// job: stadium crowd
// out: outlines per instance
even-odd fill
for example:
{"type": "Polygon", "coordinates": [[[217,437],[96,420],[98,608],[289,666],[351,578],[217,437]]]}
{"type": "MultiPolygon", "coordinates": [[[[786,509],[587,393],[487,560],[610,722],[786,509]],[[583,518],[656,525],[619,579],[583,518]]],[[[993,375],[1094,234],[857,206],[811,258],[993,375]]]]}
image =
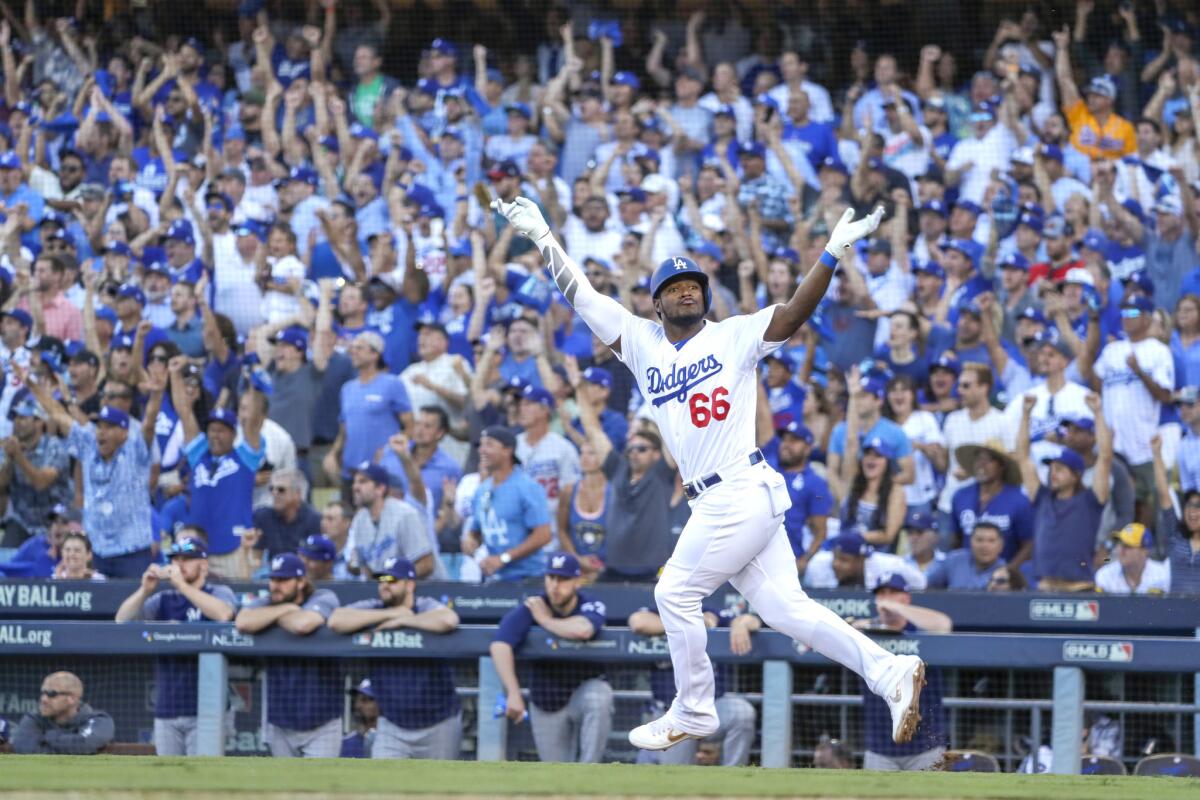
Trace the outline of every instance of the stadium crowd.
{"type": "MultiPolygon", "coordinates": [[[[1200,102],[1194,7],[1160,1],[1101,9],[1087,0],[1052,18],[1031,10],[1001,20],[988,47],[972,54],[931,43],[908,55],[859,39],[836,65],[818,43],[826,19],[705,14],[706,3],[681,3],[642,31],[637,14],[553,6],[537,46],[515,54],[442,37],[431,41],[410,74],[385,73],[387,32],[404,22],[387,2],[245,3],[202,39],[153,29],[153,18],[79,0],[73,17],[52,17],[30,0],[0,22],[5,97],[0,112],[1,479],[7,576],[140,579],[184,537],[201,542],[216,576],[265,578],[272,558],[295,553],[314,580],[376,578],[393,557],[411,561],[419,578],[470,581],[539,580],[553,550],[577,555],[588,581],[653,581],[689,515],[685,488],[626,367],[591,334],[548,281],[539,254],[486,205],[493,197],[534,199],[592,283],[647,319],[655,316],[648,275],[664,258],[690,257],[709,275],[714,320],[788,298],[845,208],[887,207],[883,226],[843,268],[811,323],[762,367],[757,445],[787,479],[793,504],[784,521],[806,586],[874,586],[884,574],[903,573],[912,589],[1200,592],[1200,155],[1195,128],[1200,102]],[[321,488],[337,496],[317,509],[311,502],[321,488]]],[[[720,402],[691,408],[696,425],[720,424],[720,402]]]]}

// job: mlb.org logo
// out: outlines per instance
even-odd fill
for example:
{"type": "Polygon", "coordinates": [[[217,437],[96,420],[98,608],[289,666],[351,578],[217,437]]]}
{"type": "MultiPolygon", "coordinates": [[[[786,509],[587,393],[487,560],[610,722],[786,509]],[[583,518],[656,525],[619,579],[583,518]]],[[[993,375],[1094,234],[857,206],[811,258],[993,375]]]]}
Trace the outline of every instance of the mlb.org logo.
{"type": "Polygon", "coordinates": [[[1134,657],[1134,644],[1130,642],[1104,642],[1068,641],[1063,644],[1063,660],[1069,661],[1131,663],[1134,657]]]}
{"type": "Polygon", "coordinates": [[[1099,620],[1100,603],[1094,600],[1078,601],[1034,600],[1030,602],[1030,620],[1046,620],[1057,621],[1062,620],[1082,622],[1095,622],[1099,620]]]}

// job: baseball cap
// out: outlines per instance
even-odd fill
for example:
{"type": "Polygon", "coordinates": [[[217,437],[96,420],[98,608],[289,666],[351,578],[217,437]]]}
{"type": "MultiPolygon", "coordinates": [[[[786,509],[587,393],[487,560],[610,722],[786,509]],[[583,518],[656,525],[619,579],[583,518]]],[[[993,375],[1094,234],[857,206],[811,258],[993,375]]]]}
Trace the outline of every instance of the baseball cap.
{"type": "Polygon", "coordinates": [[[1018,315],[1018,319],[1026,319],[1044,325],[1048,325],[1048,320],[1040,309],[1031,306],[1027,308],[1018,315]]]}
{"type": "Polygon", "coordinates": [[[356,335],[353,341],[356,343],[362,343],[381,354],[385,351],[385,345],[382,337],[379,333],[372,331],[363,331],[356,335]]]}
{"type": "Polygon", "coordinates": [[[1026,257],[1015,251],[1002,257],[998,262],[996,266],[1002,269],[1015,269],[1026,272],[1029,270],[1030,266],[1026,257]]]}
{"type": "Polygon", "coordinates": [[[0,316],[8,316],[18,321],[24,327],[31,329],[33,325],[32,317],[30,313],[23,309],[16,308],[6,312],[3,312],[0,316]]]}
{"type": "Polygon", "coordinates": [[[1114,81],[1106,75],[1097,75],[1091,79],[1083,91],[1083,95],[1092,94],[1097,94],[1114,100],[1117,95],[1117,87],[1114,81]]]}
{"type": "Polygon", "coordinates": [[[1040,147],[1040,153],[1042,157],[1048,160],[1063,163],[1065,159],[1062,149],[1059,145],[1053,144],[1045,144],[1040,147]]]}
{"type": "Polygon", "coordinates": [[[1155,213],[1162,213],[1174,216],[1182,216],[1183,211],[1180,199],[1174,195],[1165,195],[1158,200],[1154,208],[1155,213]]]}
{"type": "Polygon", "coordinates": [[[279,344],[287,344],[299,349],[302,353],[306,351],[308,346],[308,334],[305,328],[297,326],[292,326],[279,331],[273,338],[274,343],[279,344]]]}
{"type": "Polygon", "coordinates": [[[376,698],[375,691],[369,678],[365,678],[346,692],[349,694],[361,694],[372,699],[376,698]]]}
{"type": "Polygon", "coordinates": [[[1125,546],[1139,548],[1151,548],[1154,544],[1153,533],[1142,524],[1135,522],[1127,525],[1112,535],[1113,539],[1125,546]]]}
{"type": "Polygon", "coordinates": [[[1065,218],[1060,215],[1052,215],[1043,222],[1043,233],[1046,238],[1057,238],[1065,235],[1068,236],[1073,233],[1073,228],[1065,218]]]}
{"type": "Polygon", "coordinates": [[[814,436],[810,429],[802,422],[798,420],[792,420],[784,427],[776,432],[781,436],[786,435],[794,436],[810,444],[814,443],[814,436]]]}
{"type": "Polygon", "coordinates": [[[542,387],[533,385],[526,385],[522,391],[522,399],[529,400],[543,405],[550,409],[555,409],[555,401],[553,395],[547,390],[542,387]]]}
{"type": "Polygon", "coordinates": [[[919,510],[913,510],[908,513],[905,520],[904,526],[911,531],[937,531],[939,527],[937,519],[935,516],[927,512],[919,510]]]}
{"type": "Polygon", "coordinates": [[[968,199],[959,199],[954,203],[953,208],[965,210],[977,216],[983,213],[982,207],[978,204],[968,199]]]}
{"type": "Polygon", "coordinates": [[[457,48],[453,43],[446,39],[440,37],[433,40],[429,49],[439,54],[453,57],[457,55],[457,48]]]}
{"type": "Polygon", "coordinates": [[[1080,267],[1076,267],[1065,272],[1059,284],[1066,285],[1095,286],[1095,281],[1092,275],[1087,269],[1080,267]]]}
{"type": "Polygon", "coordinates": [[[642,180],[639,188],[644,192],[648,194],[656,194],[665,193],[670,192],[671,180],[658,173],[651,173],[642,180]]]}
{"type": "Polygon", "coordinates": [[[1176,394],[1176,402],[1190,405],[1195,403],[1200,402],[1200,386],[1191,385],[1182,387],[1176,394]]]}
{"type": "Polygon", "coordinates": [[[907,581],[903,575],[899,573],[890,572],[879,575],[872,589],[873,593],[882,590],[889,589],[901,591],[908,591],[909,587],[907,581]]]}
{"type": "Polygon", "coordinates": [[[68,359],[69,363],[87,363],[94,367],[98,367],[100,363],[99,357],[94,353],[82,346],[81,348],[72,353],[68,359]]]}
{"type": "Polygon", "coordinates": [[[1144,295],[1134,295],[1124,300],[1121,305],[1121,316],[1126,317],[1135,318],[1140,315],[1152,313],[1155,309],[1155,305],[1152,298],[1144,295]],[[1126,314],[1127,311],[1132,312],[1138,312],[1126,314]]]}
{"type": "Polygon", "coordinates": [[[144,306],[146,302],[146,298],[142,289],[136,285],[127,283],[122,285],[118,288],[117,295],[120,298],[125,298],[137,300],[138,304],[144,306]]]}
{"type": "Polygon", "coordinates": [[[513,450],[515,460],[516,437],[512,430],[507,427],[499,425],[495,425],[485,428],[481,433],[481,438],[489,438],[498,442],[503,446],[513,450]]]}
{"type": "Polygon", "coordinates": [[[945,279],[945,271],[936,261],[928,260],[930,261],[918,262],[912,266],[913,273],[923,273],[933,275],[940,279],[945,279]]]}
{"type": "Polygon", "coordinates": [[[204,541],[198,537],[182,537],[174,543],[167,552],[168,559],[178,557],[188,559],[199,559],[208,557],[204,541]]]}
{"type": "Polygon", "coordinates": [[[892,253],[891,241],[883,238],[877,238],[870,241],[868,247],[868,253],[882,253],[890,256],[892,253]]]}
{"type": "Polygon", "coordinates": [[[127,430],[129,426],[129,417],[125,412],[107,405],[102,407],[96,419],[97,424],[107,424],[122,428],[127,430]]]}
{"type": "Polygon", "coordinates": [[[747,141],[739,144],[737,151],[738,155],[743,158],[750,157],[765,158],[766,154],[766,148],[760,143],[752,141],[747,141]]]}
{"type": "Polygon", "coordinates": [[[382,580],[385,582],[391,582],[387,579],[394,580],[415,580],[417,576],[415,568],[411,561],[398,557],[393,557],[386,560],[383,565],[383,569],[377,575],[377,580],[382,580]]]}
{"type": "Polygon", "coordinates": [[[934,198],[922,204],[918,210],[922,213],[928,212],[937,214],[945,218],[949,213],[945,203],[941,199],[934,198]]]}
{"type": "Polygon", "coordinates": [[[1010,163],[1031,166],[1034,164],[1034,155],[1033,148],[1029,146],[1022,146],[1014,150],[1010,157],[1010,163]]]}
{"type": "Polygon", "coordinates": [[[1153,281],[1146,270],[1137,270],[1122,279],[1122,283],[1126,288],[1131,284],[1135,286],[1146,295],[1153,296],[1155,292],[1155,285],[1153,281]]]}
{"type": "Polygon", "coordinates": [[[186,244],[195,244],[194,233],[191,225],[187,220],[181,219],[177,219],[169,227],[165,237],[168,240],[175,240],[184,242],[186,244]]]}
{"type": "Polygon", "coordinates": [[[713,242],[706,240],[691,250],[698,256],[708,256],[720,262],[723,256],[721,248],[713,242]]]}
{"type": "Polygon", "coordinates": [[[20,158],[14,151],[10,150],[0,154],[0,169],[20,169],[20,158]]]}
{"type": "Polygon", "coordinates": [[[632,201],[637,202],[646,202],[646,193],[640,187],[622,187],[615,192],[619,199],[623,198],[627,198],[632,201]]]}
{"type": "Polygon", "coordinates": [[[886,381],[879,377],[863,376],[860,380],[860,386],[865,393],[869,394],[881,399],[886,395],[886,381]]]}
{"type": "Polygon", "coordinates": [[[943,249],[960,252],[971,262],[972,266],[977,266],[977,244],[969,240],[958,238],[952,238],[947,243],[943,249]]]}
{"type": "Polygon", "coordinates": [[[1081,242],[1081,247],[1103,253],[1109,248],[1109,241],[1105,235],[1100,231],[1095,229],[1089,229],[1085,234],[1081,242]]]}
{"type": "Polygon", "coordinates": [[[973,123],[987,121],[995,120],[995,112],[991,104],[985,101],[981,101],[972,106],[972,112],[969,117],[969,121],[973,123]]]}
{"type": "Polygon", "coordinates": [[[271,559],[269,571],[267,577],[271,579],[287,579],[302,578],[306,576],[306,568],[302,560],[294,553],[289,552],[276,555],[271,559]]]}
{"type": "Polygon", "coordinates": [[[519,165],[513,159],[506,159],[493,165],[487,172],[487,177],[492,180],[497,180],[506,177],[520,177],[521,173],[519,165]]]}
{"type": "Polygon", "coordinates": [[[387,486],[391,484],[391,477],[389,472],[382,466],[376,463],[367,461],[363,461],[355,468],[354,472],[363,475],[376,484],[381,484],[387,486]]]}
{"type": "Polygon", "coordinates": [[[518,102],[509,103],[504,106],[504,112],[507,114],[516,114],[521,116],[528,120],[532,118],[532,111],[529,104],[518,102]]]}
{"type": "Polygon", "coordinates": [[[80,511],[62,503],[59,503],[54,505],[47,515],[47,519],[51,521],[57,519],[61,519],[69,521],[82,522],[82,515],[80,511]]]}
{"type": "Polygon", "coordinates": [[[590,383],[601,386],[605,388],[610,388],[612,384],[612,377],[609,371],[600,367],[590,366],[583,371],[581,375],[582,379],[590,383]]]}
{"type": "Polygon", "coordinates": [[[337,549],[335,544],[329,539],[323,535],[315,534],[307,537],[298,549],[300,555],[315,561],[334,561],[337,556],[337,549]]]}
{"type": "Polygon", "coordinates": [[[212,410],[208,415],[206,422],[206,428],[213,423],[218,423],[222,424],[236,432],[238,425],[237,417],[236,413],[226,408],[219,407],[212,410]]]}
{"type": "Polygon", "coordinates": [[[851,532],[849,533],[842,533],[837,537],[833,539],[831,547],[834,552],[843,554],[865,556],[871,552],[871,548],[860,534],[851,532]]]}
{"type": "Polygon", "coordinates": [[[569,578],[578,577],[582,574],[579,562],[575,555],[565,552],[558,552],[550,555],[547,561],[546,575],[552,575],[569,578]]]}
{"type": "Polygon", "coordinates": [[[863,455],[869,451],[873,451],[886,459],[890,460],[894,458],[894,452],[892,447],[884,440],[880,437],[876,436],[865,441],[860,448],[863,455]]]}
{"type": "Polygon", "coordinates": [[[930,366],[930,371],[938,369],[943,369],[951,372],[956,376],[961,372],[961,365],[958,359],[954,355],[947,353],[943,353],[934,360],[930,366]]]}
{"type": "Polygon", "coordinates": [[[419,331],[424,328],[429,328],[440,332],[444,335],[448,335],[446,328],[438,319],[431,314],[421,315],[414,324],[414,330],[419,331]]]}
{"type": "Polygon", "coordinates": [[[636,75],[628,71],[617,71],[612,78],[612,84],[617,85],[626,86],[636,91],[640,89],[640,81],[636,75]]]}
{"type": "Polygon", "coordinates": [[[1081,456],[1073,450],[1063,447],[1057,455],[1047,457],[1042,459],[1042,463],[1048,465],[1054,462],[1059,462],[1074,472],[1082,474],[1085,470],[1085,465],[1081,456]]]}
{"type": "Polygon", "coordinates": [[[839,158],[835,156],[828,156],[820,163],[820,169],[831,169],[835,171],[840,172],[845,175],[849,175],[849,170],[843,161],[839,158]]]}

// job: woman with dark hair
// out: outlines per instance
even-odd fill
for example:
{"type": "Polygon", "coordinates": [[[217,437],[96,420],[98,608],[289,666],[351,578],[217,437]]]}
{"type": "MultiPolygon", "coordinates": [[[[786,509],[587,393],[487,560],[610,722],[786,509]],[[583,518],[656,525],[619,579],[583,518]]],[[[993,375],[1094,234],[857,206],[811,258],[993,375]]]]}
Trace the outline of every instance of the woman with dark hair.
{"type": "Polygon", "coordinates": [[[905,310],[896,310],[889,316],[890,324],[888,342],[876,348],[875,357],[877,364],[894,374],[910,376],[916,383],[921,384],[927,379],[929,371],[929,361],[924,352],[924,344],[918,317],[913,312],[905,310]]]}
{"type": "Polygon", "coordinates": [[[847,486],[844,481],[830,480],[830,486],[840,503],[840,533],[858,533],[879,551],[894,552],[896,539],[906,517],[906,500],[904,486],[894,482],[896,463],[890,448],[882,439],[875,437],[865,442],[861,449],[857,471],[847,486]]]}
{"type": "Polygon", "coordinates": [[[897,375],[888,384],[884,412],[884,416],[900,426],[914,447],[915,478],[913,483],[905,488],[908,510],[931,512],[939,489],[938,474],[945,472],[948,462],[948,455],[943,434],[935,416],[930,412],[917,407],[917,384],[913,377],[906,375],[897,375]]]}
{"type": "Polygon", "coordinates": [[[1174,314],[1174,329],[1170,336],[1169,346],[1177,364],[1177,376],[1179,364],[1183,367],[1183,386],[1191,386],[1200,385],[1200,296],[1193,294],[1186,294],[1178,300],[1174,314]]]}
{"type": "Polygon", "coordinates": [[[93,550],[89,539],[84,533],[76,531],[67,534],[60,548],[61,558],[53,574],[53,580],[87,580],[100,581],[107,580],[104,575],[92,569],[93,550]]]}
{"type": "Polygon", "coordinates": [[[1190,489],[1184,493],[1182,500],[1182,519],[1177,515],[1162,453],[1162,439],[1157,434],[1151,441],[1155,482],[1159,504],[1158,523],[1155,527],[1157,541],[1155,557],[1165,554],[1170,563],[1170,593],[1200,594],[1200,491],[1190,489]]]}

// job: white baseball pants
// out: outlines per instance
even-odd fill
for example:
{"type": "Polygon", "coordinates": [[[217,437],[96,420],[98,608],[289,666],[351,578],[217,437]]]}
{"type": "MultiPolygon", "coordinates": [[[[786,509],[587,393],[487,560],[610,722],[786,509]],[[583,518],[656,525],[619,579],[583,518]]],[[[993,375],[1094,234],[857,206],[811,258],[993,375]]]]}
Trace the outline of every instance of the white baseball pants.
{"type": "Polygon", "coordinates": [[[738,590],[767,625],[856,672],[877,695],[896,658],[802,591],[790,545],[782,524],[783,514],[791,505],[783,477],[763,462],[742,470],[692,500],[692,513],[655,589],[655,599],[666,632],[673,666],[677,695],[668,714],[676,728],[705,737],[718,730],[712,666],[706,654],[707,634],[700,603],[728,580],[738,590]]]}

